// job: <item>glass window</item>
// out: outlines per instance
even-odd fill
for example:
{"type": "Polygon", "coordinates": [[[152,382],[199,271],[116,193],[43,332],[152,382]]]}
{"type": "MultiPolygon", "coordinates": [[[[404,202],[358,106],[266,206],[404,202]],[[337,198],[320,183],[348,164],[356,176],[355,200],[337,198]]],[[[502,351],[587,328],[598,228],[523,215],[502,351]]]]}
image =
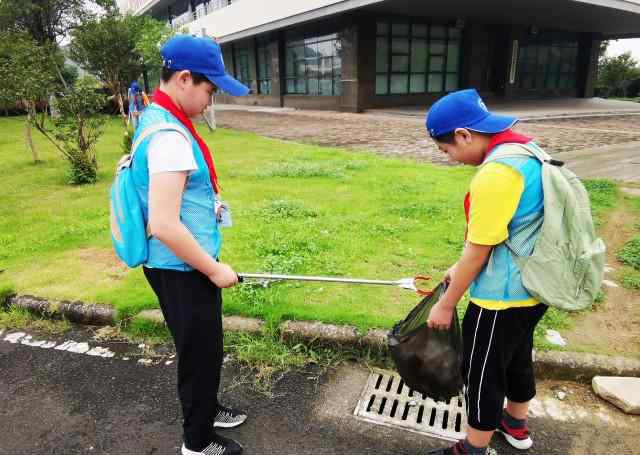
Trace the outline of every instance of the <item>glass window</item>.
{"type": "Polygon", "coordinates": [[[444,55],[445,53],[446,46],[445,41],[439,40],[432,40],[430,43],[430,54],[435,55],[444,55]]]}
{"type": "Polygon", "coordinates": [[[460,46],[459,42],[450,42],[447,47],[447,71],[452,72],[457,72],[459,64],[460,46]]]}
{"type": "Polygon", "coordinates": [[[429,75],[428,84],[428,92],[433,93],[442,92],[443,90],[443,75],[441,74],[431,74],[429,75]]]}
{"type": "Polygon", "coordinates": [[[409,53],[409,39],[405,38],[393,38],[392,41],[392,53],[396,53],[407,54],[409,53]]]}
{"type": "Polygon", "coordinates": [[[376,80],[375,93],[378,95],[384,94],[388,94],[388,77],[385,73],[385,75],[376,75],[376,80]]]}
{"type": "Polygon", "coordinates": [[[391,25],[392,35],[395,36],[408,36],[409,32],[409,26],[408,24],[400,23],[394,23],[391,25]]]}
{"type": "Polygon", "coordinates": [[[393,94],[403,94],[408,92],[408,79],[407,75],[403,74],[398,75],[396,74],[391,74],[390,92],[393,94]]]}
{"type": "Polygon", "coordinates": [[[271,65],[271,54],[268,40],[258,38],[256,41],[257,67],[258,83],[258,90],[260,94],[271,94],[271,80],[272,76],[271,65]]]}
{"type": "MultiPolygon", "coordinates": [[[[341,94],[341,52],[340,41],[336,33],[323,35],[306,35],[301,40],[300,35],[289,34],[285,43],[285,65],[286,93],[316,96],[333,96],[341,94]]],[[[383,52],[389,52],[387,47],[383,52]]]]}
{"type": "Polygon", "coordinates": [[[449,29],[449,39],[454,39],[458,40],[461,39],[461,30],[457,28],[452,28],[454,27],[450,28],[449,29]]]}
{"type": "Polygon", "coordinates": [[[426,72],[427,64],[427,42],[423,40],[413,40],[411,44],[411,71],[414,73],[418,72],[422,73],[426,72]]]}
{"type": "Polygon", "coordinates": [[[426,25],[418,24],[413,24],[412,27],[412,36],[417,37],[426,37],[427,35],[427,31],[428,29],[426,25]]]}
{"type": "Polygon", "coordinates": [[[438,56],[432,56],[430,59],[429,64],[429,68],[431,72],[442,72],[444,68],[444,57],[438,56]]]}
{"type": "Polygon", "coordinates": [[[388,58],[389,54],[388,41],[386,37],[377,37],[376,58],[376,72],[386,72],[388,69],[388,58]]]}
{"type": "Polygon", "coordinates": [[[241,45],[234,45],[235,59],[235,77],[246,86],[251,87],[252,83],[250,72],[249,59],[249,50],[247,44],[241,45]]]}
{"type": "Polygon", "coordinates": [[[459,79],[461,30],[436,25],[381,22],[377,22],[376,55],[376,78],[375,93],[379,95],[453,91],[458,89],[459,79]]]}
{"type": "Polygon", "coordinates": [[[409,57],[404,55],[393,55],[392,58],[392,72],[408,72],[409,64],[409,57]]]}
{"type": "Polygon", "coordinates": [[[424,93],[425,91],[426,79],[425,74],[411,74],[410,81],[410,93],[424,93]]]}
{"type": "Polygon", "coordinates": [[[446,79],[445,87],[445,91],[449,92],[458,90],[458,75],[457,73],[455,74],[447,74],[446,79]]]}
{"type": "Polygon", "coordinates": [[[534,35],[530,35],[520,43],[520,55],[517,69],[519,77],[517,84],[519,88],[530,90],[561,89],[568,89],[575,88],[577,76],[576,70],[577,62],[577,50],[578,42],[576,34],[546,30],[534,35]]]}

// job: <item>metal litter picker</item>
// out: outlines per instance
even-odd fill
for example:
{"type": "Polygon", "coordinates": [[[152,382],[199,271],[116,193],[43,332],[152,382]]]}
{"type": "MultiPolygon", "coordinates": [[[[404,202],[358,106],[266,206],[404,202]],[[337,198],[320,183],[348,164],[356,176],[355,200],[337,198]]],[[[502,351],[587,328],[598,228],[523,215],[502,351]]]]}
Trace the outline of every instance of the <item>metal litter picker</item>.
{"type": "Polygon", "coordinates": [[[248,280],[252,280],[264,283],[266,286],[270,282],[283,280],[296,281],[319,282],[372,285],[395,286],[405,289],[415,291],[418,295],[425,296],[431,295],[432,291],[428,291],[420,288],[416,285],[420,281],[425,281],[430,280],[430,276],[418,275],[412,278],[405,278],[397,280],[380,280],[320,276],[291,275],[275,274],[239,273],[238,275],[240,283],[248,280]]]}

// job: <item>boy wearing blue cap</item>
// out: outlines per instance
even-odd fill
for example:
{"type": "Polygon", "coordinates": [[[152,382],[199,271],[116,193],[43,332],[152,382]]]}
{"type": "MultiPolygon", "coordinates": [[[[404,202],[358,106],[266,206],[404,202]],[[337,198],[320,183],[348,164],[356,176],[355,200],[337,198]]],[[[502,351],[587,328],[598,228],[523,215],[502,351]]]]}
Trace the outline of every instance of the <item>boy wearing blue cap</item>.
{"type": "Polygon", "coordinates": [[[145,108],[144,97],[143,92],[140,88],[137,81],[134,80],[128,90],[129,112],[128,118],[132,125],[134,132],[137,127],[138,121],[140,116],[145,108]]]}
{"type": "Polygon", "coordinates": [[[160,88],[154,93],[154,102],[142,114],[133,141],[138,143],[131,170],[149,224],[148,257],[143,269],[146,278],[158,298],[164,317],[175,343],[178,360],[178,391],[183,413],[184,444],[181,449],[182,455],[213,454],[236,455],[242,453],[242,447],[235,441],[216,434],[214,427],[233,427],[243,423],[247,416],[242,412],[220,405],[217,399],[223,356],[222,303],[221,289],[237,284],[237,274],[227,265],[219,262],[221,244],[220,225],[220,189],[212,157],[207,145],[198,134],[190,119],[200,115],[209,105],[213,91],[220,89],[233,96],[247,95],[248,88],[226,74],[219,45],[210,38],[179,35],[170,39],[161,49],[163,60],[160,88]]]}
{"type": "Polygon", "coordinates": [[[533,330],[548,308],[532,298],[523,285],[520,273],[506,241],[522,256],[530,256],[544,218],[541,165],[537,159],[524,156],[507,156],[486,162],[493,151],[506,144],[527,144],[531,139],[510,130],[518,119],[490,113],[475,89],[452,92],[435,103],[427,114],[426,127],[439,149],[454,161],[480,167],[470,184],[464,203],[467,227],[465,248],[459,260],[444,274],[449,287],[438,303],[432,308],[428,321],[430,328],[448,328],[458,302],[469,287],[470,302],[463,320],[463,371],[468,419],[467,438],[450,448],[429,452],[433,454],[486,454],[494,432],[499,430],[513,447],[523,450],[531,447],[527,418],[529,402],[536,394],[532,360],[533,330]],[[503,410],[505,396],[508,406],[503,410]]]}

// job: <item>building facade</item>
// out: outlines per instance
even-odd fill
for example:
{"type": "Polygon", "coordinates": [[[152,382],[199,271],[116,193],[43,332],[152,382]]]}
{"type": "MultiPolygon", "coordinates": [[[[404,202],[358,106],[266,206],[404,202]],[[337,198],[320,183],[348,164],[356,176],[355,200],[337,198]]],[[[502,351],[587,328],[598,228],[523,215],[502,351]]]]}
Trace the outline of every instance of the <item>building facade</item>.
{"type": "Polygon", "coordinates": [[[433,0],[279,0],[270,2],[255,0],[122,0],[120,7],[135,14],[150,14],[177,27],[187,27],[191,33],[213,35],[222,43],[226,69],[251,88],[250,96],[223,101],[243,104],[341,110],[357,112],[370,108],[429,104],[446,92],[473,86],[486,98],[518,99],[552,97],[593,97],[600,43],[605,39],[640,37],[640,0],[483,0],[433,0]]]}

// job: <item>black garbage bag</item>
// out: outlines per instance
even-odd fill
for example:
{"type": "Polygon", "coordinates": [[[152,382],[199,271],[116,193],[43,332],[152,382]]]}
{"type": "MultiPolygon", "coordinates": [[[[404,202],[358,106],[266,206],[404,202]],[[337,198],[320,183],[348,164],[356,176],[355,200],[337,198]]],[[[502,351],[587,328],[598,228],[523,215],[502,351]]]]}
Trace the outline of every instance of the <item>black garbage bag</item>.
{"type": "Polygon", "coordinates": [[[452,397],[460,394],[463,386],[463,380],[461,371],[462,355],[462,337],[457,312],[454,311],[453,321],[449,329],[445,330],[432,329],[426,325],[430,310],[444,293],[446,288],[444,283],[440,283],[436,288],[415,307],[403,321],[397,323],[388,334],[388,345],[398,371],[407,386],[416,391],[424,394],[437,401],[447,401],[452,397]]]}

